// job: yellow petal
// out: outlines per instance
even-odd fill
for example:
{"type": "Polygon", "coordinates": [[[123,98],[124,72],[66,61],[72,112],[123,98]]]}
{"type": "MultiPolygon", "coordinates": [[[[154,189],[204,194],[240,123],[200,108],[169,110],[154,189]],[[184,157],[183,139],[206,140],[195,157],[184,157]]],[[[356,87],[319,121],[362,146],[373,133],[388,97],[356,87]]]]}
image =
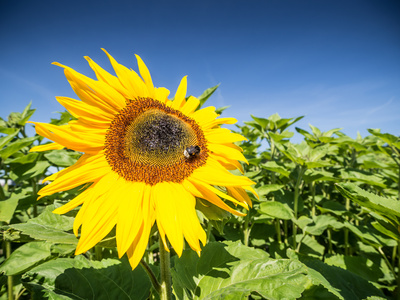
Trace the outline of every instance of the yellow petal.
{"type": "Polygon", "coordinates": [[[196,109],[199,106],[200,102],[196,97],[190,96],[187,101],[184,105],[181,110],[184,114],[189,115],[193,113],[196,109]]]}
{"type": "Polygon", "coordinates": [[[133,242],[139,231],[143,225],[143,216],[142,207],[145,183],[139,182],[127,182],[120,192],[118,214],[118,220],[116,230],[116,238],[119,257],[121,257],[126,252],[133,242]]]}
{"type": "Polygon", "coordinates": [[[86,159],[86,163],[82,163],[77,167],[73,168],[71,167],[67,169],[50,184],[41,189],[38,193],[41,197],[39,198],[49,195],[62,191],[68,190],[78,186],[89,182],[93,182],[98,180],[105,175],[112,172],[106,160],[101,155],[95,158],[97,159],[90,160],[86,159]]]}
{"type": "Polygon", "coordinates": [[[167,182],[162,182],[157,184],[152,187],[152,195],[154,198],[157,226],[163,228],[172,246],[177,254],[181,256],[183,249],[183,233],[179,221],[179,216],[177,215],[176,198],[175,191],[171,183],[167,182]]]}
{"type": "Polygon", "coordinates": [[[97,107],[91,106],[81,101],[65,97],[56,97],[57,101],[62,105],[75,117],[82,121],[94,126],[109,127],[111,122],[114,117],[114,115],[105,112],[97,107]]]}
{"type": "Polygon", "coordinates": [[[150,73],[147,67],[143,61],[139,56],[135,54],[136,58],[138,63],[139,71],[146,85],[149,92],[149,96],[152,97],[154,96],[154,86],[151,77],[150,73]]]}
{"type": "Polygon", "coordinates": [[[90,66],[95,73],[98,80],[107,83],[120,93],[126,98],[130,98],[128,96],[129,94],[125,88],[123,87],[118,78],[109,73],[102,68],[92,60],[89,57],[85,56],[84,58],[87,60],[90,66]]]}
{"type": "Polygon", "coordinates": [[[150,96],[148,92],[147,88],[145,84],[138,74],[132,70],[130,70],[124,66],[120,64],[104,49],[101,49],[105,52],[109,59],[119,80],[124,87],[128,93],[129,99],[134,99],[137,97],[148,97],[150,96]]]}
{"type": "Polygon", "coordinates": [[[232,160],[237,160],[242,161],[247,163],[246,159],[241,152],[235,149],[234,149],[228,145],[209,143],[207,146],[208,149],[218,155],[226,157],[232,160]]]}
{"type": "Polygon", "coordinates": [[[239,134],[233,133],[228,129],[224,128],[216,128],[218,129],[213,129],[206,131],[205,132],[206,139],[211,143],[217,143],[222,144],[243,141],[247,140],[245,137],[239,134]]]}
{"type": "Polygon", "coordinates": [[[171,92],[167,89],[162,87],[160,88],[155,88],[155,99],[165,104],[166,103],[168,102],[168,97],[170,93],[171,92]]]}
{"type": "Polygon", "coordinates": [[[64,148],[65,147],[61,145],[56,143],[49,143],[47,144],[36,146],[30,149],[29,152],[39,152],[51,150],[59,150],[64,148]]]}
{"type": "Polygon", "coordinates": [[[215,107],[210,106],[210,107],[203,108],[198,110],[193,113],[191,117],[195,119],[199,124],[199,125],[203,127],[207,124],[213,121],[217,118],[218,114],[215,113],[215,107]]]}
{"type": "Polygon", "coordinates": [[[59,144],[67,148],[72,149],[76,151],[89,153],[96,154],[104,148],[104,140],[105,136],[101,136],[93,135],[83,133],[76,134],[71,130],[69,125],[58,126],[51,124],[35,122],[31,122],[35,125],[36,133],[42,136],[54,141],[59,144]]]}
{"type": "Polygon", "coordinates": [[[224,210],[225,210],[235,215],[240,216],[244,216],[247,214],[244,214],[235,210],[229,206],[224,202],[213,192],[208,188],[207,189],[208,184],[203,183],[199,181],[193,180],[193,178],[188,178],[185,182],[185,188],[193,194],[200,194],[199,198],[201,198],[210,202],[224,210]]]}
{"type": "Polygon", "coordinates": [[[174,99],[172,106],[172,108],[176,109],[180,109],[186,102],[185,97],[186,97],[187,87],[187,76],[184,76],[181,81],[176,93],[174,99]]]}

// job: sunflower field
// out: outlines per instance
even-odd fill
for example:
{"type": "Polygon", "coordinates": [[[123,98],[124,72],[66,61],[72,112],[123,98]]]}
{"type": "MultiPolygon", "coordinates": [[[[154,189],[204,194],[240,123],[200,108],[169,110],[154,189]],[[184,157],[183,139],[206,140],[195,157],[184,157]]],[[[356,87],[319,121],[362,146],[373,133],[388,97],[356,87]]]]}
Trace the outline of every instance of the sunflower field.
{"type": "MultiPolygon", "coordinates": [[[[197,216],[206,234],[206,240],[200,251],[193,251],[194,245],[184,244],[182,254],[171,246],[169,261],[173,299],[400,299],[397,287],[400,281],[400,137],[369,128],[370,135],[354,139],[346,135],[338,128],[323,132],[316,127],[298,128],[295,123],[303,117],[281,118],[277,113],[267,117],[251,116],[252,120],[230,128],[247,139],[234,143],[241,148],[248,163],[241,163],[244,173],[254,184],[255,193],[247,192],[251,204],[248,211],[240,205],[219,199],[230,207],[223,209],[196,197],[197,216]],[[294,143],[290,140],[296,132],[304,137],[301,143],[294,143]],[[232,214],[228,209],[237,210],[239,215],[232,214]]],[[[7,120],[0,119],[0,215],[2,242],[0,253],[0,299],[162,299],[158,292],[163,269],[160,265],[160,255],[165,251],[155,224],[151,229],[148,242],[140,265],[134,267],[125,254],[119,259],[115,227],[97,244],[81,254],[75,255],[79,239],[74,234],[74,221],[79,209],[75,208],[63,214],[52,213],[79,195],[88,186],[82,185],[38,199],[38,192],[49,183],[42,179],[76,163],[83,153],[65,148],[38,152],[29,151],[34,147],[48,144],[48,140],[38,135],[29,134],[33,125],[28,123],[35,111],[30,104],[20,113],[11,113],[7,120]]],[[[58,118],[50,120],[52,125],[61,126],[76,118],[63,111],[58,118]]],[[[206,90],[198,99],[202,106],[217,87],[206,90]]],[[[227,189],[216,186],[214,191],[219,196],[227,189]]],[[[225,117],[224,107],[215,111],[225,117]]],[[[239,169],[230,172],[235,175],[242,175],[239,169]]]]}

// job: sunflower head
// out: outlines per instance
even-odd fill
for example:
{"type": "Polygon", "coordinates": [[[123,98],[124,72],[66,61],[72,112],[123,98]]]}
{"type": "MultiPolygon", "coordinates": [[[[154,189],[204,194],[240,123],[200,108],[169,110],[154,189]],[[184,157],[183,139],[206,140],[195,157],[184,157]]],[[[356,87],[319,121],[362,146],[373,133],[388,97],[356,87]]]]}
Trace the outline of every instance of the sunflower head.
{"type": "Polygon", "coordinates": [[[167,238],[178,255],[182,253],[185,239],[192,249],[199,253],[201,249],[200,242],[205,245],[206,235],[197,217],[196,208],[215,206],[239,216],[244,215],[237,207],[247,208],[252,203],[246,191],[255,192],[250,186],[254,183],[245,177],[233,175],[229,170],[243,170],[239,161],[246,162],[240,148],[233,143],[245,140],[242,136],[220,127],[223,124],[232,124],[237,121],[232,118],[219,118],[214,107],[198,108],[200,101],[192,96],[186,98],[187,81],[185,76],[181,81],[173,100],[168,100],[169,92],[166,88],[154,87],[149,71],[138,55],[139,74],[121,65],[104,50],[108,56],[116,74],[108,73],[89,58],[85,57],[97,78],[91,79],[66,66],[54,63],[63,68],[68,81],[80,100],[63,97],[56,98],[76,119],[63,126],[34,122],[37,133],[53,141],[53,143],[35,147],[31,151],[40,151],[67,148],[84,153],[74,165],[48,177],[52,183],[39,190],[40,198],[88,183],[85,190],[74,199],[53,212],[63,214],[81,205],[74,223],[74,233],[80,236],[76,254],[85,252],[102,240],[112,229],[116,228],[116,238],[119,257],[127,253],[132,269],[136,267],[143,255],[147,245],[151,229],[155,224],[166,249],[168,250],[167,238]]]}

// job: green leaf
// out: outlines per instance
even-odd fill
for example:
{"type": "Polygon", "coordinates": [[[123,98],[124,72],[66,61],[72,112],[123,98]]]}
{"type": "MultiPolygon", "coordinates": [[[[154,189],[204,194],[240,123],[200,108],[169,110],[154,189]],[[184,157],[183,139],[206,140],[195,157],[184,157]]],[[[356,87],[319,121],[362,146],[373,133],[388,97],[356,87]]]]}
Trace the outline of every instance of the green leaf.
{"type": "Polygon", "coordinates": [[[312,225],[308,225],[304,230],[308,233],[312,235],[317,236],[321,235],[326,229],[330,227],[336,229],[340,229],[344,227],[343,223],[342,222],[338,222],[335,217],[328,215],[321,215],[313,217],[314,224],[312,225]]]}
{"type": "Polygon", "coordinates": [[[279,202],[273,201],[270,201],[266,202],[261,202],[259,212],[273,217],[279,219],[287,220],[291,220],[294,216],[291,210],[287,204],[283,204],[279,202]]]}
{"type": "Polygon", "coordinates": [[[399,242],[400,242],[400,240],[399,229],[394,226],[388,222],[383,220],[378,220],[380,221],[371,222],[371,225],[376,229],[382,233],[399,242]]]}
{"type": "Polygon", "coordinates": [[[259,196],[265,196],[272,192],[277,191],[283,188],[284,186],[285,185],[275,184],[266,184],[268,185],[264,185],[256,189],[259,196]]]}
{"type": "Polygon", "coordinates": [[[10,174],[10,178],[16,182],[19,182],[33,178],[40,175],[44,175],[44,174],[48,167],[50,167],[50,163],[46,161],[40,161],[32,163],[24,164],[23,164],[11,170],[13,171],[10,174]]]}
{"type": "Polygon", "coordinates": [[[267,299],[298,299],[310,281],[306,276],[307,272],[303,264],[297,261],[284,259],[274,260],[276,259],[267,259],[265,260],[260,259],[252,261],[241,261],[230,269],[224,268],[220,271],[211,272],[202,278],[199,283],[198,289],[201,293],[199,299],[244,299],[252,294],[258,295],[267,299]],[[221,273],[229,269],[229,277],[225,278],[221,273]]]}
{"type": "Polygon", "coordinates": [[[269,122],[270,122],[268,119],[256,117],[252,115],[251,116],[255,122],[261,126],[261,129],[265,129],[269,126],[269,122]]]}
{"type": "Polygon", "coordinates": [[[3,159],[5,159],[12,155],[16,152],[32,144],[38,137],[27,137],[29,138],[24,138],[11,143],[7,145],[7,147],[1,150],[0,151],[0,157],[3,159]]]}
{"type": "Polygon", "coordinates": [[[39,155],[39,153],[28,153],[27,155],[23,155],[23,156],[12,159],[7,159],[5,162],[5,164],[26,164],[35,162],[39,155]]]}
{"type": "Polygon", "coordinates": [[[151,284],[143,268],[139,266],[132,270],[127,259],[118,260],[116,259],[104,259],[101,261],[90,261],[80,255],[74,259],[68,258],[59,258],[45,263],[27,272],[22,278],[23,284],[41,300],[46,294],[49,299],[114,299],[129,300],[133,299],[144,300],[149,297],[151,284]]]}
{"type": "Polygon", "coordinates": [[[394,239],[389,239],[381,235],[379,231],[378,231],[374,228],[370,226],[354,225],[346,221],[347,222],[344,222],[345,227],[349,229],[350,231],[356,235],[365,243],[371,245],[375,247],[381,247],[382,245],[392,247],[398,244],[397,243],[394,239]]]}
{"type": "Polygon", "coordinates": [[[382,197],[368,192],[363,190],[355,185],[351,183],[342,183],[335,186],[340,193],[344,196],[364,207],[367,208],[373,212],[378,214],[384,218],[393,222],[398,226],[400,225],[400,202],[394,199],[382,197]]]}
{"type": "Polygon", "coordinates": [[[21,119],[18,121],[18,125],[23,126],[26,124],[26,123],[36,110],[34,109],[30,109],[32,102],[32,100],[25,108],[21,115],[21,119]]]}
{"type": "Polygon", "coordinates": [[[325,263],[332,266],[336,266],[349,271],[360,276],[361,277],[369,281],[378,282],[379,279],[384,276],[383,272],[378,264],[374,264],[371,260],[365,257],[359,256],[347,256],[339,254],[332,256],[325,259],[325,263]]]}
{"type": "Polygon", "coordinates": [[[10,276],[20,274],[25,272],[35,266],[45,261],[49,260],[52,256],[50,249],[52,244],[44,242],[39,242],[35,241],[24,244],[12,252],[11,256],[0,266],[0,272],[4,272],[6,275],[10,276]]]}
{"type": "Polygon", "coordinates": [[[206,89],[198,98],[200,102],[198,109],[200,109],[203,104],[204,106],[204,104],[209,98],[216,90],[219,86],[220,84],[216,85],[216,86],[206,89]]]}
{"type": "Polygon", "coordinates": [[[297,261],[284,259],[278,260],[269,258],[264,251],[244,246],[238,242],[234,243],[225,242],[223,243],[216,242],[207,244],[200,258],[192,254],[184,254],[180,259],[176,257],[175,262],[175,269],[173,273],[174,283],[180,286],[180,295],[186,294],[186,298],[203,299],[241,299],[252,294],[261,296],[268,299],[295,299],[299,297],[309,281],[306,277],[306,273],[302,264],[297,261]]]}
{"type": "Polygon", "coordinates": [[[53,164],[53,165],[61,167],[68,167],[74,164],[77,160],[76,155],[77,157],[76,153],[65,150],[54,150],[50,152],[43,155],[53,164]]]}
{"type": "Polygon", "coordinates": [[[309,269],[313,269],[326,279],[335,295],[339,293],[343,299],[365,299],[370,296],[384,297],[383,293],[372,284],[366,280],[359,276],[341,268],[329,265],[324,263],[318,259],[315,259],[308,257],[300,255],[299,260],[305,264],[309,269]]]}
{"type": "Polygon", "coordinates": [[[381,175],[377,174],[374,174],[359,170],[351,169],[341,169],[340,172],[340,176],[342,179],[346,179],[348,180],[362,182],[371,185],[378,186],[384,188],[387,186],[383,183],[384,179],[381,175]]]}
{"type": "Polygon", "coordinates": [[[284,139],[286,139],[291,138],[294,134],[293,132],[285,131],[281,133],[277,133],[269,132],[270,137],[276,142],[280,142],[284,139]]]}
{"type": "Polygon", "coordinates": [[[261,165],[262,168],[278,173],[288,178],[289,178],[290,174],[290,173],[285,166],[279,165],[277,162],[273,161],[269,161],[266,163],[261,165]]]}
{"type": "Polygon", "coordinates": [[[15,137],[19,132],[19,130],[17,129],[12,128],[12,130],[7,136],[1,137],[0,138],[0,149],[1,149],[15,137]]]}
{"type": "Polygon", "coordinates": [[[25,190],[16,191],[12,193],[10,198],[2,201],[0,201],[0,221],[4,222],[9,223],[12,218],[20,200],[29,197],[31,197],[31,195],[27,194],[26,188],[25,190]]]}
{"type": "Polygon", "coordinates": [[[23,233],[35,239],[41,240],[45,240],[54,243],[60,243],[71,244],[76,245],[78,241],[74,234],[69,233],[65,232],[72,230],[74,218],[63,215],[55,214],[51,212],[55,209],[54,205],[48,205],[42,214],[35,218],[29,220],[25,223],[15,224],[9,226],[14,229],[19,230],[23,233]]]}
{"type": "Polygon", "coordinates": [[[223,111],[229,108],[231,106],[222,106],[224,107],[220,107],[215,110],[215,112],[219,115],[221,115],[223,111]]]}
{"type": "Polygon", "coordinates": [[[368,129],[369,132],[374,135],[378,137],[389,145],[391,146],[394,145],[399,142],[400,138],[388,133],[380,133],[380,129],[368,129]]]}

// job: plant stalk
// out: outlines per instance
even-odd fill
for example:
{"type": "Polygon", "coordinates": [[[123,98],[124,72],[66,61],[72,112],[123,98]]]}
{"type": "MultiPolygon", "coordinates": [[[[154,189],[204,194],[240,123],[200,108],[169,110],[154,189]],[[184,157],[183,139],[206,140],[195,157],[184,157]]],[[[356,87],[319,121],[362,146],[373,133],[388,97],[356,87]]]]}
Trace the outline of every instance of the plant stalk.
{"type": "Polygon", "coordinates": [[[159,237],[159,241],[160,261],[160,273],[161,277],[160,292],[160,300],[171,300],[172,298],[172,281],[170,269],[170,253],[166,250],[162,241],[161,237],[159,237]]]}
{"type": "MultiPolygon", "coordinates": [[[[345,251],[345,255],[349,255],[349,229],[347,228],[344,229],[344,233],[345,251]]],[[[349,211],[350,209],[350,199],[348,198],[346,198],[346,210],[349,211]]],[[[349,216],[346,217],[347,221],[351,221],[349,220],[349,216]]]]}
{"type": "MultiPolygon", "coordinates": [[[[302,177],[307,167],[301,166],[299,172],[296,182],[295,186],[294,201],[294,216],[295,220],[297,220],[298,210],[298,203],[299,193],[299,189],[302,179],[302,177]]],[[[293,224],[293,249],[296,249],[296,243],[297,227],[294,221],[293,224]]]]}
{"type": "MultiPolygon", "coordinates": [[[[14,299],[13,288],[13,276],[7,276],[7,286],[8,300],[12,300],[14,299]]],[[[6,247],[6,258],[9,258],[11,254],[11,242],[9,241],[5,241],[6,247]]]]}
{"type": "Polygon", "coordinates": [[[282,242],[281,235],[280,220],[281,219],[275,219],[275,228],[277,236],[278,244],[280,244],[282,242]]]}
{"type": "Polygon", "coordinates": [[[398,241],[398,246],[397,244],[398,252],[398,266],[397,283],[397,299],[399,299],[400,300],[400,241],[398,241]]]}
{"type": "Polygon", "coordinates": [[[244,241],[243,241],[245,246],[248,246],[249,244],[249,240],[251,228],[249,228],[250,210],[245,217],[244,232],[244,241]]]}
{"type": "Polygon", "coordinates": [[[140,262],[141,265],[147,274],[155,290],[160,294],[161,292],[161,287],[154,273],[146,262],[142,259],[140,262]]]}

